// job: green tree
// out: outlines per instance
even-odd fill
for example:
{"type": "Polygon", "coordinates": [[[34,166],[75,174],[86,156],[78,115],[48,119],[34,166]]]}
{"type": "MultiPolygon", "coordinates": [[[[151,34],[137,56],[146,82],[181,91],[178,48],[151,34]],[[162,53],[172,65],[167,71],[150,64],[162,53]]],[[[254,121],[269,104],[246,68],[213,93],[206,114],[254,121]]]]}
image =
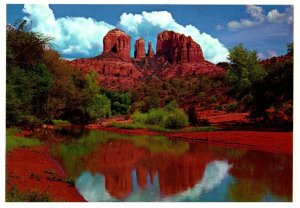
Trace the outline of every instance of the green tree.
{"type": "Polygon", "coordinates": [[[241,44],[231,48],[229,56],[230,64],[226,73],[226,80],[229,86],[229,93],[241,102],[242,101],[247,102],[243,105],[247,106],[251,100],[249,100],[252,96],[251,86],[256,82],[262,80],[266,74],[265,70],[259,63],[256,51],[249,51],[241,44]]]}

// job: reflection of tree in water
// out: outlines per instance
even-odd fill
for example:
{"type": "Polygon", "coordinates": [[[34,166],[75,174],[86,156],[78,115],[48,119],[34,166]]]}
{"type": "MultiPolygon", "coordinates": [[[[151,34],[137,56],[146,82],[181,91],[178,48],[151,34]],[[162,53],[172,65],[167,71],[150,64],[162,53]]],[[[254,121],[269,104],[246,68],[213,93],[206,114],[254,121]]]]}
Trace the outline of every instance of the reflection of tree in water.
{"type": "Polygon", "coordinates": [[[229,193],[234,201],[260,201],[264,199],[269,193],[284,200],[292,201],[292,156],[282,155],[277,155],[264,152],[254,151],[249,151],[241,157],[229,161],[234,164],[230,172],[234,176],[236,181],[229,188],[229,193]]]}

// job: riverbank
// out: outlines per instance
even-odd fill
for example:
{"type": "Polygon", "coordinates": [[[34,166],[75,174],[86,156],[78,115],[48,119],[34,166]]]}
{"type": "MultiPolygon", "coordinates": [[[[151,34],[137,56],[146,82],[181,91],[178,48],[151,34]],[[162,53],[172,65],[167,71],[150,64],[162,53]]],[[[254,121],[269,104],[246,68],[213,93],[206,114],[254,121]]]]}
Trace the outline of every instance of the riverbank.
{"type": "Polygon", "coordinates": [[[277,153],[282,154],[286,154],[293,155],[293,132],[281,132],[259,131],[224,131],[202,132],[159,132],[143,129],[123,129],[115,127],[104,126],[100,125],[89,125],[85,128],[92,130],[101,130],[113,132],[122,134],[135,135],[162,135],[174,140],[185,140],[185,141],[197,143],[197,142],[206,143],[213,145],[218,145],[236,148],[239,148],[251,150],[256,150],[277,153]]]}
{"type": "Polygon", "coordinates": [[[26,148],[18,148],[14,149],[7,153],[6,158],[6,190],[9,191],[16,188],[20,194],[26,194],[33,193],[43,194],[49,196],[50,201],[81,202],[85,201],[84,199],[78,192],[74,186],[74,182],[70,181],[69,180],[66,174],[58,162],[51,157],[48,147],[40,145],[41,146],[37,146],[26,148]]]}

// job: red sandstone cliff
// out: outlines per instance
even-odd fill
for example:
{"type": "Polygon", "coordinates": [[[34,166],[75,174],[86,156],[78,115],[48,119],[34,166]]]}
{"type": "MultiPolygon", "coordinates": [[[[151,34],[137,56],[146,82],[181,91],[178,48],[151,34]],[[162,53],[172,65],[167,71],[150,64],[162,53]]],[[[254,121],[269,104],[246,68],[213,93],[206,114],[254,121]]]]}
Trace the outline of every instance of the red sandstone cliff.
{"type": "Polygon", "coordinates": [[[145,39],[141,38],[137,40],[136,40],[135,44],[134,57],[137,58],[144,58],[145,56],[145,45],[144,40],[145,39]]]}
{"type": "Polygon", "coordinates": [[[115,55],[116,57],[121,59],[125,61],[129,61],[131,60],[130,55],[130,36],[128,35],[124,32],[118,29],[113,29],[106,34],[103,39],[103,54],[111,53],[115,55]]]}
{"type": "Polygon", "coordinates": [[[201,61],[204,60],[203,54],[200,45],[195,42],[190,36],[186,37],[185,35],[173,32],[174,31],[163,31],[162,33],[158,34],[157,41],[156,52],[156,56],[162,56],[168,61],[173,64],[190,63],[196,63],[201,61]]]}
{"type": "Polygon", "coordinates": [[[163,31],[162,33],[158,34],[157,41],[156,55],[154,54],[151,43],[148,43],[148,48],[147,57],[145,54],[145,43],[143,38],[138,39],[135,43],[135,55],[133,59],[130,58],[130,36],[118,29],[113,29],[107,33],[103,39],[104,48],[102,54],[93,58],[78,59],[71,61],[71,65],[78,67],[81,70],[86,73],[91,70],[94,70],[98,72],[101,85],[107,88],[114,89],[130,89],[138,87],[144,80],[153,77],[170,78],[175,77],[181,77],[199,74],[208,74],[217,71],[222,71],[222,69],[214,64],[205,60],[200,46],[191,37],[171,31],[163,31]]]}

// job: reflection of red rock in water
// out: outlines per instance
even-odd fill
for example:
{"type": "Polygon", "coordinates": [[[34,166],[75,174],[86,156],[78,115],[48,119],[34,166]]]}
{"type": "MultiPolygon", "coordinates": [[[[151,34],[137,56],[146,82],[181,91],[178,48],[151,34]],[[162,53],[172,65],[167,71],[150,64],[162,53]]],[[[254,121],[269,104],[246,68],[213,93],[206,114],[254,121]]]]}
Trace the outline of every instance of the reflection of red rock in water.
{"type": "Polygon", "coordinates": [[[206,165],[213,160],[212,157],[207,148],[200,145],[194,145],[190,147],[190,151],[183,155],[178,156],[164,155],[161,154],[153,161],[158,162],[158,175],[159,181],[160,191],[162,195],[166,196],[182,192],[192,187],[203,178],[206,165]]]}
{"type": "Polygon", "coordinates": [[[101,172],[105,177],[105,182],[106,190],[113,196],[119,199],[125,198],[127,196],[131,193],[133,189],[132,178],[132,171],[136,161],[143,155],[143,150],[135,147],[131,142],[123,140],[109,142],[101,146],[87,158],[87,167],[92,173],[101,172]]]}
{"type": "Polygon", "coordinates": [[[136,170],[137,180],[139,187],[140,187],[144,189],[146,188],[147,184],[147,179],[148,169],[144,167],[137,167],[136,170]]]}
{"type": "Polygon", "coordinates": [[[167,153],[150,153],[150,151],[144,148],[134,146],[130,141],[122,140],[118,140],[111,143],[109,142],[101,146],[86,159],[88,169],[94,173],[98,172],[102,173],[105,177],[106,190],[113,196],[119,199],[125,198],[127,196],[131,193],[133,189],[132,173],[136,168],[137,183],[140,188],[147,189],[147,176],[150,175],[150,183],[154,184],[154,179],[156,172],[158,175],[159,185],[161,194],[165,196],[174,194],[185,190],[194,186],[203,176],[206,164],[212,160],[211,154],[209,153],[207,149],[200,145],[193,145],[188,152],[182,155],[174,155],[167,153]]]}

